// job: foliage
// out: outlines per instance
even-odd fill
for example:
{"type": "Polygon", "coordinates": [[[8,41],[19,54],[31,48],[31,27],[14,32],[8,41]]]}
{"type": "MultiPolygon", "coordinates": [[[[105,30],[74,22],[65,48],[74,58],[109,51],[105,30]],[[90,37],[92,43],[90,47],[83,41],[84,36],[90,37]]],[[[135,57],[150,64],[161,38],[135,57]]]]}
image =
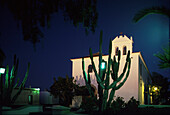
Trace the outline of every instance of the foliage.
{"type": "Polygon", "coordinates": [[[168,9],[164,7],[160,7],[156,6],[157,7],[152,7],[143,9],[137,12],[133,18],[133,22],[137,23],[135,22],[137,22],[146,16],[150,14],[159,14],[164,15],[170,18],[170,9],[168,9]]]}
{"type": "MultiPolygon", "coordinates": [[[[133,18],[133,22],[137,23],[135,22],[137,22],[146,16],[152,14],[159,14],[167,16],[169,19],[170,17],[170,9],[168,9],[164,7],[160,7],[156,6],[158,7],[152,7],[140,10],[141,11],[138,11],[133,18]]],[[[170,51],[168,46],[167,48],[163,48],[163,52],[164,51],[162,54],[160,53],[155,54],[154,56],[158,57],[160,60],[160,64],[158,66],[161,68],[159,69],[169,68],[170,66],[170,51]]]]}
{"type": "Polygon", "coordinates": [[[69,78],[67,74],[65,78],[61,77],[58,77],[56,81],[56,78],[54,78],[54,82],[52,86],[51,85],[50,90],[51,94],[55,96],[55,97],[59,96],[60,100],[60,104],[65,106],[69,106],[72,102],[72,100],[75,95],[74,89],[77,89],[78,86],[74,83],[73,82],[73,78],[69,78]]]}
{"type": "Polygon", "coordinates": [[[114,114],[121,110],[124,106],[125,108],[125,101],[123,99],[125,98],[121,97],[118,97],[114,100],[113,101],[111,105],[111,109],[113,110],[114,114]]]}
{"type": "Polygon", "coordinates": [[[81,104],[80,108],[81,108],[87,112],[90,113],[96,111],[98,107],[95,99],[91,97],[86,96],[82,97],[84,98],[81,104]]]}
{"type": "MultiPolygon", "coordinates": [[[[99,73],[97,72],[95,64],[93,60],[93,56],[91,47],[90,49],[90,57],[92,65],[97,81],[98,85],[99,103],[99,110],[101,111],[105,111],[108,105],[109,108],[112,101],[116,90],[117,90],[123,86],[129,75],[131,62],[130,55],[130,51],[128,51],[128,52],[124,68],[122,73],[119,77],[118,75],[120,60],[120,51],[119,49],[118,56],[118,61],[116,61],[116,57],[114,56],[112,61],[111,57],[112,47],[112,42],[110,39],[109,49],[109,53],[108,62],[102,60],[102,30],[100,33],[99,53],[99,73]],[[108,67],[104,69],[101,68],[101,63],[104,62],[108,67]],[[111,84],[110,81],[110,75],[113,80],[113,81],[111,84]],[[111,89],[110,95],[108,98],[109,89],[111,89]],[[124,79],[123,79],[125,72],[126,74],[126,75],[124,79]],[[113,68],[110,68],[111,67],[113,68]]],[[[86,85],[89,92],[91,96],[91,97],[95,98],[94,93],[92,90],[91,85],[91,83],[89,71],[88,69],[88,76],[87,73],[85,71],[84,57],[83,59],[82,57],[82,65],[83,73],[86,85]]]]}
{"type": "Polygon", "coordinates": [[[25,86],[25,83],[27,79],[30,65],[30,63],[28,63],[28,66],[27,71],[23,80],[20,86],[19,85],[19,89],[17,93],[12,97],[11,96],[13,89],[17,87],[19,83],[19,77],[16,84],[15,83],[16,76],[17,74],[19,59],[16,59],[16,54],[14,57],[14,64],[11,70],[10,76],[9,73],[9,68],[8,64],[6,68],[5,83],[3,83],[3,76],[0,76],[1,77],[0,81],[1,85],[0,84],[1,94],[1,101],[2,105],[10,105],[14,103],[22,91],[25,86]]]}
{"type": "Polygon", "coordinates": [[[163,48],[163,51],[164,52],[155,54],[153,55],[160,59],[160,61],[158,65],[160,68],[160,69],[169,68],[170,68],[170,50],[168,46],[167,48],[163,48]]]}
{"type": "Polygon", "coordinates": [[[168,90],[170,83],[166,77],[164,77],[160,74],[156,72],[153,72],[151,77],[152,79],[152,87],[156,86],[157,87],[159,92],[155,91],[157,92],[152,91],[153,101],[154,104],[159,104],[162,100],[163,102],[163,99],[165,104],[167,100],[168,101],[169,94],[168,96],[168,90]]]}
{"type": "Polygon", "coordinates": [[[63,12],[64,20],[72,22],[75,27],[82,23],[85,29],[86,33],[90,30],[90,31],[95,32],[95,29],[97,24],[98,14],[96,10],[96,0],[11,0],[0,0],[0,4],[3,6],[6,5],[12,13],[14,17],[17,21],[19,26],[20,25],[21,25],[23,33],[24,39],[26,41],[30,41],[34,45],[39,42],[42,37],[43,39],[43,33],[41,29],[46,27],[46,26],[50,27],[50,23],[51,15],[59,11],[60,10],[63,12]]]}
{"type": "Polygon", "coordinates": [[[128,111],[136,111],[138,107],[139,103],[139,101],[138,101],[133,97],[132,96],[128,102],[127,102],[125,106],[128,111]]]}
{"type": "Polygon", "coordinates": [[[84,86],[78,86],[75,90],[75,95],[78,96],[89,96],[90,95],[87,88],[84,86]]]}

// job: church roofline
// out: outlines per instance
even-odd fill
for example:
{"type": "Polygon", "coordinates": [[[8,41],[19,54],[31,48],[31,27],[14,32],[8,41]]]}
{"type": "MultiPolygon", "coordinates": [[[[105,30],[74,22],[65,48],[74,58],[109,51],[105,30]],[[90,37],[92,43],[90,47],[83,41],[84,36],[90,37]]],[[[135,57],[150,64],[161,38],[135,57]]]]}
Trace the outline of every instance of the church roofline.
{"type": "Polygon", "coordinates": [[[125,35],[121,35],[123,34],[120,35],[115,37],[112,41],[113,42],[117,42],[115,43],[122,42],[120,43],[124,42],[128,42],[126,41],[127,40],[132,42],[133,44],[133,40],[132,36],[128,37],[125,35]],[[126,40],[124,41],[120,41],[121,38],[126,39],[126,40]]]}
{"type": "MultiPolygon", "coordinates": [[[[132,55],[135,55],[136,54],[137,56],[138,54],[145,67],[148,73],[150,78],[151,78],[151,75],[147,66],[141,53],[142,52],[132,52],[132,55]]],[[[84,57],[77,57],[79,58],[75,58],[69,59],[72,61],[79,59],[81,59],[84,57]]],[[[94,52],[93,57],[98,57],[100,55],[95,55],[99,52],[95,53],[94,52]]],[[[84,58],[90,58],[90,56],[85,56],[84,58]]],[[[110,55],[106,55],[102,54],[102,56],[108,56],[110,55]]]]}
{"type": "MultiPolygon", "coordinates": [[[[89,58],[90,58],[90,55],[82,57],[79,57],[70,59],[71,61],[76,59],[89,58]]],[[[98,57],[99,56],[99,52],[95,53],[93,53],[93,57],[98,57]]],[[[101,54],[103,55],[101,56],[109,56],[107,55],[101,54]]]]}
{"type": "MultiPolygon", "coordinates": [[[[85,58],[90,58],[89,54],[88,56],[80,57],[78,57],[76,58],[77,57],[70,59],[72,61],[73,60],[85,58]]],[[[93,57],[98,57],[100,55],[98,54],[99,52],[96,53],[95,54],[94,52],[93,57]]],[[[134,52],[131,54],[140,54],[140,52],[134,52]]],[[[107,55],[103,54],[101,55],[104,56],[110,56],[106,54],[107,55]]]]}

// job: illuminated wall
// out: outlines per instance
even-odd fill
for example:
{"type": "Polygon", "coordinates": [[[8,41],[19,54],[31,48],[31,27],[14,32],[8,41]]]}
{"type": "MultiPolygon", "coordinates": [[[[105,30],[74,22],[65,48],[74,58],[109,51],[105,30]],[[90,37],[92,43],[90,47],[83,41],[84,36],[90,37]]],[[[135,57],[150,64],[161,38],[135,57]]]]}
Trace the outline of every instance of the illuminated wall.
{"type": "MultiPolygon", "coordinates": [[[[18,97],[14,104],[17,105],[29,105],[27,104],[35,105],[39,104],[40,89],[38,88],[24,88],[20,95],[18,97]]],[[[12,93],[12,97],[17,93],[18,89],[19,88],[15,88],[12,93]]]]}
{"type": "MultiPolygon", "coordinates": [[[[123,69],[126,60],[126,56],[127,55],[123,55],[124,50],[124,46],[126,46],[126,53],[124,54],[128,54],[127,53],[129,49],[131,53],[131,68],[128,79],[127,80],[123,86],[118,90],[117,89],[115,95],[123,97],[125,101],[128,101],[132,96],[141,102],[140,103],[140,104],[144,104],[144,86],[148,83],[147,81],[149,76],[149,72],[145,63],[140,52],[132,53],[133,52],[132,50],[133,46],[132,45],[133,41],[131,36],[130,40],[127,36],[123,35],[125,36],[120,35],[120,36],[115,38],[112,42],[112,58],[116,53],[116,49],[118,46],[120,51],[121,49],[121,58],[119,72],[118,74],[120,75],[122,73],[123,69]],[[142,76],[141,77],[140,75],[139,69],[140,67],[140,63],[143,69],[142,74],[142,76]],[[141,81],[143,85],[141,88],[140,86],[141,81]],[[140,76],[141,78],[141,80],[140,82],[140,76]]],[[[77,82],[77,84],[84,85],[85,85],[82,68],[82,58],[78,58],[74,59],[71,59],[72,63],[72,75],[77,82]]],[[[85,65],[85,69],[87,73],[88,67],[91,63],[90,57],[85,57],[84,59],[85,65]]],[[[94,72],[92,72],[91,74],[90,72],[91,79],[91,83],[94,84],[98,89],[96,79],[94,72]]],[[[98,70],[99,60],[98,62],[99,58],[98,56],[94,56],[94,62],[96,66],[97,71],[98,70]]],[[[102,58],[106,61],[108,60],[108,55],[104,55],[102,58]]],[[[111,83],[113,82],[111,81],[110,81],[111,83]]]]}
{"type": "Polygon", "coordinates": [[[151,79],[150,75],[151,76],[145,62],[144,61],[143,57],[140,55],[139,56],[139,71],[138,69],[139,73],[139,94],[141,94],[141,97],[140,95],[139,99],[141,103],[139,104],[147,104],[149,103],[150,105],[151,101],[151,97],[148,92],[149,92],[149,84],[151,84],[151,79]]]}

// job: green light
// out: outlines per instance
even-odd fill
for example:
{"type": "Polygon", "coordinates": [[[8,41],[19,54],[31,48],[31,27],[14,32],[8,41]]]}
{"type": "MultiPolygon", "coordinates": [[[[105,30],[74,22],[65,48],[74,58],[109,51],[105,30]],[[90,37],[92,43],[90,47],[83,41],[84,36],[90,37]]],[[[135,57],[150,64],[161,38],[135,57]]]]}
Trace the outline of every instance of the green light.
{"type": "Polygon", "coordinates": [[[101,69],[105,69],[106,68],[106,64],[107,63],[103,62],[101,64],[101,69]]]}
{"type": "Polygon", "coordinates": [[[4,74],[5,72],[5,68],[0,68],[0,74],[4,74]]]}
{"type": "Polygon", "coordinates": [[[40,92],[40,88],[34,88],[32,92],[34,94],[39,94],[40,92]]]}
{"type": "Polygon", "coordinates": [[[40,91],[40,88],[36,88],[33,90],[40,91]]]}

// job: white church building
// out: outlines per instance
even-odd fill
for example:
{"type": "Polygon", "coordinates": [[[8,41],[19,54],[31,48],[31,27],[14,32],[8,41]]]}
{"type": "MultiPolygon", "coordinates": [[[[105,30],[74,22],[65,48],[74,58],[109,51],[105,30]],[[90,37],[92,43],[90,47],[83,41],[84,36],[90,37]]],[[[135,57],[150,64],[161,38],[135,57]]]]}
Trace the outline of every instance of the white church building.
{"type": "MultiPolygon", "coordinates": [[[[131,36],[130,39],[125,35],[120,35],[113,39],[112,42],[112,52],[111,57],[118,54],[118,50],[122,51],[121,52],[121,58],[120,63],[118,76],[119,75],[123,72],[123,70],[125,63],[128,50],[130,50],[131,63],[131,67],[128,79],[127,80],[123,86],[118,90],[116,90],[115,95],[115,97],[119,97],[117,96],[123,97],[125,101],[127,101],[132,97],[139,101],[140,104],[149,104],[152,102],[152,98],[149,94],[149,85],[151,84],[151,80],[150,73],[144,60],[140,52],[133,52],[133,40],[131,36]]],[[[73,77],[77,82],[81,86],[85,85],[82,68],[82,58],[73,58],[75,59],[71,59],[72,63],[72,75],[73,77]]],[[[98,83],[97,85],[96,77],[93,71],[90,74],[91,82],[97,89],[98,87],[98,83]]],[[[87,72],[89,64],[90,66],[91,64],[90,56],[86,56],[85,58],[84,56],[85,68],[86,72],[87,72]]],[[[97,71],[98,69],[99,61],[99,57],[98,53],[97,53],[93,55],[94,57],[94,61],[97,71]]],[[[108,55],[103,55],[102,58],[103,59],[106,61],[108,60],[108,55]]],[[[109,47],[108,45],[107,49],[109,47]]],[[[112,81],[109,82],[112,83],[112,81]]]]}

